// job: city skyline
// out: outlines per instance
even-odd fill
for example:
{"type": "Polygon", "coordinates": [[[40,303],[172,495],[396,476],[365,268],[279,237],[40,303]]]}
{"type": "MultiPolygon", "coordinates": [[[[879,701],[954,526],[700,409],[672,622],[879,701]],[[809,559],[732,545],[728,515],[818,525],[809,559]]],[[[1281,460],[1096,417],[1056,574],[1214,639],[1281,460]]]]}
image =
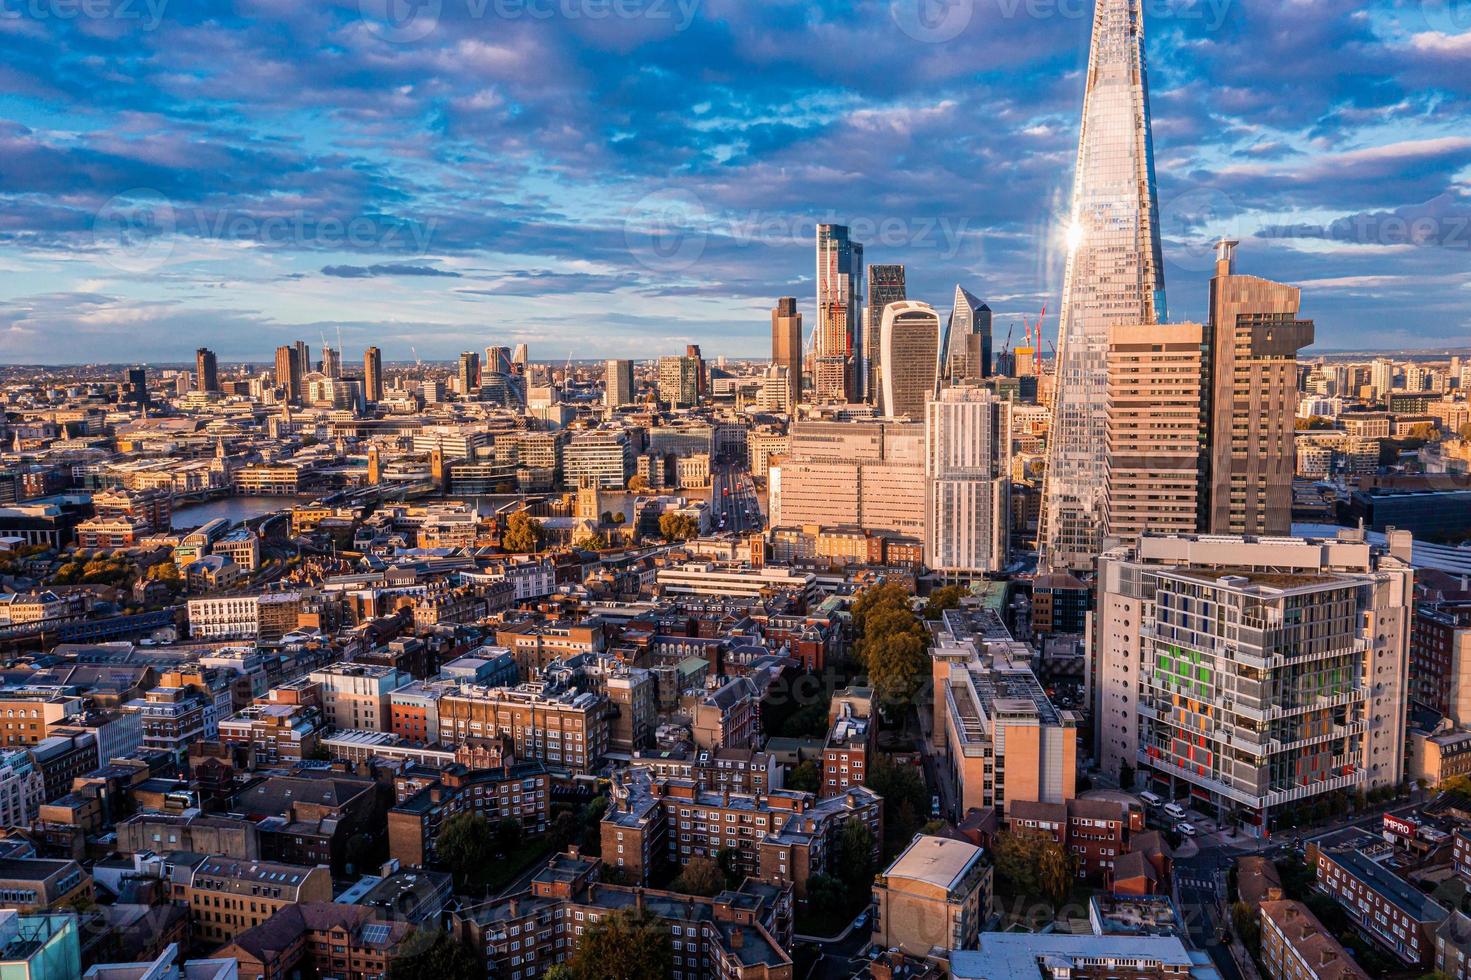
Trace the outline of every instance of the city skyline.
{"type": "MultiPolygon", "coordinates": [[[[0,233],[0,358],[7,362],[174,360],[182,332],[217,351],[221,361],[266,360],[280,343],[341,327],[347,351],[378,344],[391,360],[446,359],[485,342],[484,327],[504,317],[552,360],[595,344],[588,357],[656,355],[698,341],[713,355],[761,354],[772,301],[793,294],[812,325],[811,232],[817,222],[849,223],[871,262],[906,264],[912,297],[942,309],[957,280],[994,305],[997,350],[1010,325],[1048,305],[1047,333],[1055,335],[1063,253],[1059,240],[1087,48],[1087,10],[975,2],[954,37],[932,36],[884,9],[787,11],[705,3],[685,25],[644,20],[595,35],[570,24],[465,22],[450,9],[424,38],[386,39],[351,8],[203,22],[170,7],[156,24],[8,22],[31,43],[13,59],[5,138],[12,164],[0,187],[12,219],[0,233]],[[286,67],[267,39],[308,35],[324,29],[344,45],[342,67],[286,67]],[[808,52],[823,35],[863,44],[905,68],[875,79],[808,52]],[[647,98],[621,90],[610,62],[631,53],[686,83],[647,98]],[[534,57],[568,66],[578,100],[530,90],[516,66],[534,57]],[[136,68],[132,111],[81,96],[101,71],[136,68]],[[369,109],[351,92],[347,65],[399,86],[399,101],[369,109]],[[384,130],[425,132],[428,87],[445,91],[443,125],[409,153],[384,130]],[[600,110],[599,141],[569,146],[556,127],[600,110]],[[135,222],[164,219],[173,233],[115,248],[135,222]],[[59,330],[86,339],[87,359],[48,345],[59,330]],[[791,41],[780,51],[741,43],[770,29],[791,41]],[[245,86],[263,70],[289,75],[293,85],[245,86]],[[627,160],[617,179],[591,177],[616,154],[627,160]],[[703,79],[683,52],[702,50],[714,75],[703,79]],[[358,217],[363,245],[346,247],[345,232],[358,217]],[[120,57],[102,34],[134,41],[120,57]],[[228,79],[197,52],[238,70],[228,79]],[[489,148],[506,137],[521,156],[489,148]]],[[[1465,336],[1466,139],[1456,125],[1464,99],[1465,27],[1433,1],[1407,8],[1223,4],[1186,13],[1149,9],[1164,257],[1177,319],[1203,319],[1211,240],[1223,233],[1243,241],[1243,261],[1308,291],[1322,349],[1421,346],[1465,336]]]]}

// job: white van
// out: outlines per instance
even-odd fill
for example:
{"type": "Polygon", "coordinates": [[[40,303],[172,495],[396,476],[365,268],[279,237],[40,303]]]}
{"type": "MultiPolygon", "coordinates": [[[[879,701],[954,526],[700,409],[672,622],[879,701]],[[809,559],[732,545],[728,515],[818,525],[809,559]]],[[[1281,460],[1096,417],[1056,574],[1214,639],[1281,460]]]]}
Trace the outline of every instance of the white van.
{"type": "Polygon", "coordinates": [[[1187,814],[1186,809],[1175,802],[1170,802],[1164,806],[1164,812],[1170,817],[1177,820],[1183,819],[1187,814]]]}
{"type": "Polygon", "coordinates": [[[1140,799],[1148,808],[1153,809],[1160,807],[1163,803],[1162,798],[1151,792],[1145,791],[1138,794],[1140,799]]]}

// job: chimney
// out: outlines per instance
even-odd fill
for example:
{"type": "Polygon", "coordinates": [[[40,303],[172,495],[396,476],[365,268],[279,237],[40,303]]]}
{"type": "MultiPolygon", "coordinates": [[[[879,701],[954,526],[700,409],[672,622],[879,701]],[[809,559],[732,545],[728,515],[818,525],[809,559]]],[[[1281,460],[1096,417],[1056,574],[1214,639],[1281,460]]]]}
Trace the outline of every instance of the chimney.
{"type": "Polygon", "coordinates": [[[731,934],[730,941],[731,948],[735,950],[740,950],[744,944],[744,929],[733,929],[731,934]]]}

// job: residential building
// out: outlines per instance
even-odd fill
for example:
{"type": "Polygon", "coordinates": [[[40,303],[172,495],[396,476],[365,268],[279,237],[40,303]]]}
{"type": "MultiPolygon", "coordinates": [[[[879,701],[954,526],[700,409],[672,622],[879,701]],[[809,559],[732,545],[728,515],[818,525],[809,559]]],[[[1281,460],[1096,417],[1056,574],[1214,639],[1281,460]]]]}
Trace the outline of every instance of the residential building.
{"type": "Polygon", "coordinates": [[[1258,906],[1261,934],[1261,962],[1266,972],[1266,980],[1369,980],[1369,976],[1327,930],[1305,905],[1291,900],[1261,902],[1258,906]]]}
{"type": "Polygon", "coordinates": [[[334,892],[329,868],[209,856],[184,873],[183,901],[189,908],[193,934],[205,943],[228,943],[247,930],[259,926],[284,908],[306,902],[329,902],[334,892]]]}
{"type": "Polygon", "coordinates": [[[1393,846],[1356,834],[1342,845],[1315,846],[1308,858],[1315,859],[1317,886],[1340,904],[1359,930],[1411,968],[1428,966],[1434,957],[1436,931],[1449,915],[1447,909],[1380,863],[1393,846]]]}
{"type": "Polygon", "coordinates": [[[972,387],[947,387],[926,405],[926,497],[925,564],[944,577],[970,577],[1003,570],[1009,564],[1011,426],[1010,403],[999,400],[990,390],[972,387]]]}
{"type": "Polygon", "coordinates": [[[628,359],[613,359],[605,361],[605,377],[604,404],[610,409],[634,403],[635,398],[635,389],[633,361],[628,359]]]}
{"type": "Polygon", "coordinates": [[[439,730],[441,740],[451,744],[478,744],[510,737],[517,759],[541,761],[550,769],[581,774],[595,771],[609,745],[607,709],[608,701],[603,695],[591,693],[546,694],[539,685],[524,685],[513,688],[489,688],[469,684],[439,700],[439,730]]]}
{"type": "Polygon", "coordinates": [[[411,682],[411,676],[393,667],[358,663],[339,663],[310,672],[309,680],[320,687],[323,719],[329,728],[376,731],[387,731],[391,729],[390,697],[393,691],[411,682]]]}

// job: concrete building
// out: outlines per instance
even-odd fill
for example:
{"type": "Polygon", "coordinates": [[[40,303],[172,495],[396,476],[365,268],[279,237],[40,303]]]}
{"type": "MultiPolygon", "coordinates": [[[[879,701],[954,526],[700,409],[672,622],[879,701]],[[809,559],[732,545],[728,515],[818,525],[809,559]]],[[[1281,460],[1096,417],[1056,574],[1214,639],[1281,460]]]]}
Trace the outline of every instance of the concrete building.
{"type": "Polygon", "coordinates": [[[610,359],[605,362],[605,380],[604,403],[607,407],[614,408],[633,403],[635,395],[634,373],[632,360],[624,359],[610,359]]]}
{"type": "Polygon", "coordinates": [[[619,431],[595,431],[576,434],[562,449],[563,477],[565,485],[573,487],[582,486],[585,479],[593,481],[599,489],[623,490],[634,471],[634,448],[626,433],[619,431]]]}
{"type": "Polygon", "coordinates": [[[926,495],[925,564],[943,576],[969,577],[1003,570],[1009,562],[1011,425],[1009,402],[1001,401],[988,389],[950,386],[926,405],[926,495]]]}
{"type": "Polygon", "coordinates": [[[769,472],[770,526],[847,525],[922,538],[925,532],[925,425],[921,422],[819,422],[798,422],[791,426],[787,458],[780,465],[772,464],[769,472]]]}
{"type": "Polygon", "coordinates": [[[939,383],[941,348],[941,328],[938,314],[929,304],[913,301],[902,301],[889,304],[884,310],[880,332],[880,359],[883,366],[878,399],[879,414],[886,417],[918,419],[924,416],[926,403],[934,396],[939,383]]]}
{"type": "Polygon", "coordinates": [[[786,410],[793,412],[802,399],[803,351],[802,316],[797,310],[795,297],[781,297],[771,312],[771,356],[772,368],[785,368],[784,380],[787,388],[786,410]]]}
{"type": "Polygon", "coordinates": [[[320,687],[324,722],[330,728],[354,730],[390,731],[392,716],[390,698],[393,691],[411,682],[411,676],[392,667],[370,664],[338,663],[309,673],[309,680],[320,687]]]}
{"type": "Polygon", "coordinates": [[[898,948],[909,956],[923,957],[935,950],[974,949],[989,911],[993,871],[982,849],[964,841],[923,835],[917,836],[882,874],[876,877],[873,887],[873,907],[872,942],[883,949],[898,948]]]}
{"type": "Polygon", "coordinates": [[[660,358],[658,363],[657,386],[660,401],[674,408],[688,408],[699,404],[701,385],[702,363],[699,357],[673,355],[660,358]]]}
{"type": "Polygon", "coordinates": [[[1193,533],[1201,529],[1205,444],[1204,394],[1205,390],[1205,329],[1197,323],[1114,326],[1109,331],[1107,387],[1107,487],[1104,501],[1105,545],[1133,543],[1146,529],[1162,533],[1193,533]]]}
{"type": "Polygon", "coordinates": [[[1098,739],[1101,767],[1107,772],[1141,771],[1160,795],[1190,801],[1259,835],[1269,828],[1275,810],[1328,792],[1398,785],[1403,776],[1406,677],[1412,579],[1408,534],[1392,535],[1388,552],[1370,546],[1357,531],[1343,531],[1338,540],[1201,536],[1141,537],[1135,548],[1112,551],[1101,558],[1097,627],[1098,739]]]}

